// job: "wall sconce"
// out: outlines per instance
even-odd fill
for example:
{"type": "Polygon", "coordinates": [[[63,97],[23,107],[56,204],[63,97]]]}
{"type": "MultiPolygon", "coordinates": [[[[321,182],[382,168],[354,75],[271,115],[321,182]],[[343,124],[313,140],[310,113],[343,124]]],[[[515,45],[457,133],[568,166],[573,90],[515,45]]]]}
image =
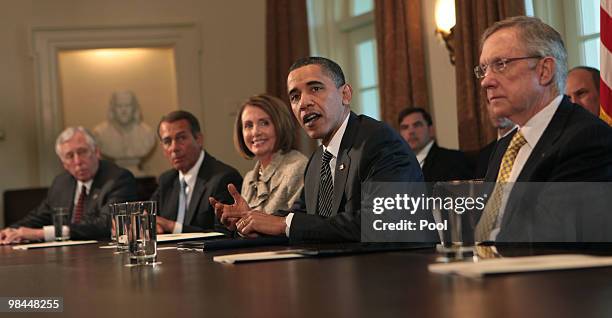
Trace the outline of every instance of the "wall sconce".
{"type": "Polygon", "coordinates": [[[454,28],[456,23],[455,8],[455,4],[454,0],[437,0],[435,7],[435,19],[436,27],[435,34],[439,35],[445,43],[446,47],[448,50],[451,64],[454,65],[455,63],[455,55],[453,43],[454,32],[454,28]]]}

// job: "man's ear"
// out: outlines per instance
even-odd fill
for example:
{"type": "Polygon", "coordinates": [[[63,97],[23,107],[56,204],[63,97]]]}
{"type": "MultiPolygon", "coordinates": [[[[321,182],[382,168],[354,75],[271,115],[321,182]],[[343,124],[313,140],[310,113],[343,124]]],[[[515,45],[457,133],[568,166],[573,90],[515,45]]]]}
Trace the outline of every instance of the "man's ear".
{"type": "Polygon", "coordinates": [[[346,106],[349,106],[352,99],[352,87],[349,85],[351,84],[344,84],[342,88],[342,104],[346,106]]]}
{"type": "Polygon", "coordinates": [[[101,158],[101,153],[100,148],[96,146],[94,152],[98,160],[102,159],[101,158]]]}
{"type": "Polygon", "coordinates": [[[204,141],[204,137],[202,133],[201,132],[197,132],[195,136],[195,139],[198,145],[203,149],[204,147],[203,148],[204,141]]]}
{"type": "Polygon", "coordinates": [[[551,84],[555,77],[556,66],[556,62],[554,58],[550,57],[545,57],[537,64],[539,64],[537,68],[539,79],[539,83],[543,86],[547,86],[551,84]]]}

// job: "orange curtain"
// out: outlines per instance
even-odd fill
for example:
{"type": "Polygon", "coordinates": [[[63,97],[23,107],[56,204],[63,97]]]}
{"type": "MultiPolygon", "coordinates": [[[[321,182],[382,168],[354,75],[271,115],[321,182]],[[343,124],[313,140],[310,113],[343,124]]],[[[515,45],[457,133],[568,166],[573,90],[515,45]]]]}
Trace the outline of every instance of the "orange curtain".
{"type": "Polygon", "coordinates": [[[292,63],[299,58],[304,57],[309,55],[309,42],[307,16],[306,0],[267,0],[266,5],[266,89],[268,93],[279,97],[284,101],[288,102],[286,85],[288,70],[292,63]]]}
{"type": "Polygon", "coordinates": [[[397,128],[397,116],[402,109],[408,106],[418,106],[429,110],[428,93],[421,22],[421,1],[407,0],[375,0],[375,20],[377,44],[381,115],[384,121],[397,128]]]}
{"type": "Polygon", "coordinates": [[[457,106],[458,118],[459,140],[461,151],[474,151],[482,148],[497,137],[497,133],[490,123],[487,114],[485,97],[481,90],[479,81],[474,77],[473,67],[478,64],[480,54],[479,50],[480,38],[485,29],[495,22],[512,16],[525,15],[524,0],[455,0],[457,22],[455,28],[454,42],[456,57],[457,106]]]}
{"type": "MultiPolygon", "coordinates": [[[[289,105],[286,85],[289,67],[299,58],[309,56],[309,41],[306,0],[266,0],[266,92],[280,98],[289,105]]],[[[296,138],[299,150],[308,156],[316,147],[316,143],[307,136],[297,124],[296,138]]]]}

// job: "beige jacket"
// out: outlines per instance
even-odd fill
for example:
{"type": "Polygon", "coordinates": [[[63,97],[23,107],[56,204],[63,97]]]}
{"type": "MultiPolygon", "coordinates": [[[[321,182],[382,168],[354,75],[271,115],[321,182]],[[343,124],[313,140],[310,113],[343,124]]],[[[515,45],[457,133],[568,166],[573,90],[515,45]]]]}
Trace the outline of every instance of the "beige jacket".
{"type": "Polygon", "coordinates": [[[241,193],[252,209],[262,210],[268,213],[272,213],[279,209],[288,210],[300,195],[303,188],[304,180],[304,172],[308,159],[298,151],[292,150],[284,154],[280,152],[275,153],[270,164],[263,170],[261,175],[258,173],[260,169],[260,163],[258,160],[253,170],[246,173],[243,183],[241,193]]]}

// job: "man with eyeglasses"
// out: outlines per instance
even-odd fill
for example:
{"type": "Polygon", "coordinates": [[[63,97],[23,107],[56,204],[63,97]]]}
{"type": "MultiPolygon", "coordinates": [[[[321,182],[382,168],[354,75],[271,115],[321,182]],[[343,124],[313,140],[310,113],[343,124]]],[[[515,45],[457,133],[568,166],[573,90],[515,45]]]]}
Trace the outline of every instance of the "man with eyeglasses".
{"type": "Polygon", "coordinates": [[[67,208],[70,213],[69,238],[74,239],[101,239],[108,238],[110,233],[109,203],[130,201],[136,198],[137,183],[132,173],[108,161],[100,160],[100,151],[92,135],[84,127],[67,127],[57,138],[55,148],[57,154],[63,166],[66,171],[55,178],[48,192],[47,198],[35,209],[19,221],[0,231],[0,244],[7,244],[41,240],[49,241],[55,239],[53,220],[54,208],[67,208]]]}
{"type": "MultiPolygon", "coordinates": [[[[583,108],[576,105],[563,95],[567,74],[567,53],[559,33],[536,18],[526,17],[513,17],[496,23],[485,31],[481,40],[480,64],[473,69],[484,91],[494,117],[509,119],[519,127],[500,140],[489,162],[486,181],[496,181],[497,185],[516,182],[543,182],[612,181],[612,129],[583,108]]],[[[542,203],[540,192],[525,192],[515,185],[507,187],[502,191],[494,190],[476,228],[476,241],[566,241],[587,240],[600,234],[591,227],[587,216],[572,215],[576,218],[567,217],[574,213],[557,205],[554,209],[543,209],[534,205],[542,203]]],[[[552,191],[553,195],[563,195],[567,198],[574,200],[573,196],[552,191]]]]}

